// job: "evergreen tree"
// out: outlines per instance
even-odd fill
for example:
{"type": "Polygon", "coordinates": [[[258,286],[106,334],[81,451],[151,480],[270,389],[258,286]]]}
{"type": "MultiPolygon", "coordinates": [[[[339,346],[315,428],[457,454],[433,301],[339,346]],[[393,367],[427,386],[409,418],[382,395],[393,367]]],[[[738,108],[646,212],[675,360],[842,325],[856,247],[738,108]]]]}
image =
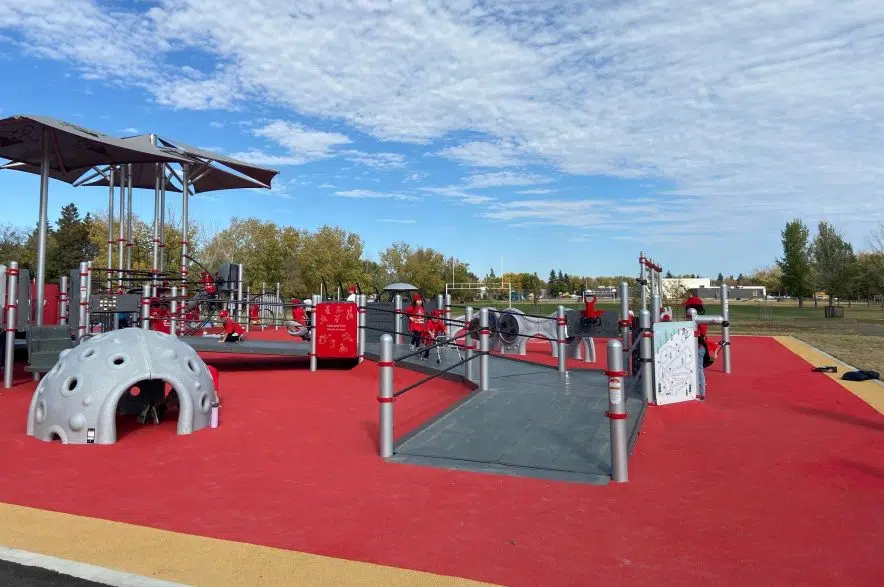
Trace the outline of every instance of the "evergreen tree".
{"type": "MultiPolygon", "coordinates": [[[[60,276],[67,273],[82,261],[91,260],[95,255],[95,247],[90,241],[89,225],[80,216],[77,207],[72,203],[62,208],[59,218],[56,223],[57,227],[53,235],[53,246],[47,249],[47,280],[56,279],[60,276]]],[[[89,222],[91,223],[91,217],[87,217],[89,222]]]]}
{"type": "Polygon", "coordinates": [[[856,259],[852,247],[833,226],[826,222],[820,222],[817,235],[811,248],[817,283],[828,294],[830,306],[834,297],[849,297],[853,288],[854,266],[856,259]]]}
{"type": "Polygon", "coordinates": [[[782,232],[783,258],[776,261],[782,272],[782,286],[786,294],[798,298],[799,306],[803,306],[803,299],[813,294],[811,265],[809,259],[809,250],[808,245],[809,231],[805,224],[799,219],[795,219],[787,224],[782,232]]]}
{"type": "Polygon", "coordinates": [[[718,285],[722,285],[724,282],[724,275],[720,272],[717,277],[717,283],[718,285]]]}

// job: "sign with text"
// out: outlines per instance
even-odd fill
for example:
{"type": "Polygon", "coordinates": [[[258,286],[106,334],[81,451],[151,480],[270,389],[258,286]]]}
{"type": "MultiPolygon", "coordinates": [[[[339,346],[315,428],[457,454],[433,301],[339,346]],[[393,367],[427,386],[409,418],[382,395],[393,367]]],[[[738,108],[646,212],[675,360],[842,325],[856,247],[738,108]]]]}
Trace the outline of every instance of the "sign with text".
{"type": "Polygon", "coordinates": [[[358,331],[357,312],[357,304],[350,302],[330,302],[328,303],[320,303],[316,308],[316,357],[321,358],[357,358],[357,335],[358,331]]]}
{"type": "Polygon", "coordinates": [[[653,324],[654,344],[654,364],[655,402],[659,405],[688,401],[696,399],[698,384],[698,368],[697,341],[694,335],[695,326],[693,322],[659,322],[653,324]]]}

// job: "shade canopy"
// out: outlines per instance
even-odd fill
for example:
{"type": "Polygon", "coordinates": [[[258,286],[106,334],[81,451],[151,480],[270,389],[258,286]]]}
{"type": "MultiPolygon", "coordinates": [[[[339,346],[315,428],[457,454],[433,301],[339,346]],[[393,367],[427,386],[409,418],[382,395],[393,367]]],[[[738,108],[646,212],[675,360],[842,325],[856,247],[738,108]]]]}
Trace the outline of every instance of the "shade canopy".
{"type": "Polygon", "coordinates": [[[174,150],[183,155],[216,162],[224,165],[257,181],[262,183],[266,186],[270,186],[274,177],[279,174],[279,171],[259,166],[212,152],[207,150],[192,146],[173,140],[159,137],[159,141],[163,146],[174,150]]]}
{"type": "MultiPolygon", "coordinates": [[[[51,168],[48,173],[49,178],[73,185],[77,180],[83,176],[87,169],[81,168],[65,172],[51,168]]],[[[14,161],[0,166],[0,170],[4,170],[21,171],[38,175],[42,174],[40,164],[36,165],[14,161]]]]}
{"type": "Polygon", "coordinates": [[[383,291],[400,292],[416,291],[420,289],[413,285],[406,283],[402,283],[400,282],[387,285],[383,291]]]}
{"type": "MultiPolygon", "coordinates": [[[[268,189],[269,186],[249,178],[234,174],[209,164],[201,164],[195,163],[189,182],[192,190],[196,193],[236,189],[259,188],[268,189]]],[[[132,182],[133,188],[141,188],[154,189],[155,177],[155,165],[138,165],[132,165],[132,182]]],[[[92,181],[80,185],[86,186],[109,186],[109,181],[104,175],[92,181]]],[[[181,193],[183,189],[170,181],[167,176],[166,191],[181,193]]]]}
{"type": "Polygon", "coordinates": [[[0,157],[17,162],[40,166],[43,160],[43,148],[44,128],[49,142],[49,163],[50,169],[67,173],[73,170],[108,164],[143,163],[163,162],[168,163],[187,162],[187,159],[175,153],[158,149],[148,145],[129,143],[114,137],[46,116],[18,115],[0,120],[0,157]]]}

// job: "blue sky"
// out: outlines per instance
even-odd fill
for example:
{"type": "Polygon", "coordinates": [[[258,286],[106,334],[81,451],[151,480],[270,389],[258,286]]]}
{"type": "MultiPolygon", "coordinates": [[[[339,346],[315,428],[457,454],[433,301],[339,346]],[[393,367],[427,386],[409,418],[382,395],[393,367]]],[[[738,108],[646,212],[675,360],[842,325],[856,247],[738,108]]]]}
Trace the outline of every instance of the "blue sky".
{"type": "MultiPolygon", "coordinates": [[[[223,228],[232,216],[254,216],[307,229],[334,223],[363,236],[370,257],[398,239],[464,259],[481,275],[490,268],[545,273],[554,268],[577,274],[635,273],[640,249],[676,273],[741,273],[770,264],[779,252],[779,230],[796,215],[810,222],[833,221],[859,249],[884,217],[884,3],[876,0],[794,0],[774,5],[760,0],[596,1],[523,0],[366,2],[180,0],[176,1],[0,0],[0,74],[4,80],[0,117],[21,113],[46,114],[119,136],[151,132],[280,169],[272,191],[221,192],[191,199],[191,216],[209,231],[223,228]]],[[[37,177],[3,171],[4,223],[32,226],[37,216],[37,177]]],[[[84,211],[103,211],[107,192],[52,182],[50,215],[72,200],[84,211]]],[[[146,217],[152,210],[152,195],[142,194],[135,210],[146,217]]]]}

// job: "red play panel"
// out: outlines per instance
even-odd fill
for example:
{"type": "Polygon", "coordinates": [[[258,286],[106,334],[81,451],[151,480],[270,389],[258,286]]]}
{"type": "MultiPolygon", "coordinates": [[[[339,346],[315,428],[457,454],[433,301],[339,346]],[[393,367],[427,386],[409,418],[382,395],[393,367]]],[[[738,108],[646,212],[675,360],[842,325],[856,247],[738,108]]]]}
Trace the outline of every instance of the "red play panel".
{"type": "MultiPolygon", "coordinates": [[[[874,585],[883,575],[880,512],[884,510],[884,418],[771,339],[737,339],[733,345],[735,376],[709,372],[709,401],[650,408],[630,467],[631,483],[602,487],[382,463],[377,454],[377,366],[368,362],[353,370],[244,370],[244,362],[222,370],[221,428],[177,437],[172,423],[130,431],[115,446],[62,446],[42,443],[23,435],[32,382],[0,394],[0,501],[227,539],[472,578],[510,585],[874,585]]],[[[437,380],[404,396],[396,405],[397,434],[423,422],[468,392],[455,383],[437,380]]],[[[422,377],[418,374],[396,370],[397,387],[422,377]]]]}

